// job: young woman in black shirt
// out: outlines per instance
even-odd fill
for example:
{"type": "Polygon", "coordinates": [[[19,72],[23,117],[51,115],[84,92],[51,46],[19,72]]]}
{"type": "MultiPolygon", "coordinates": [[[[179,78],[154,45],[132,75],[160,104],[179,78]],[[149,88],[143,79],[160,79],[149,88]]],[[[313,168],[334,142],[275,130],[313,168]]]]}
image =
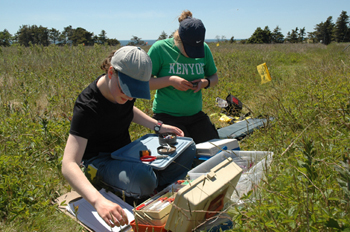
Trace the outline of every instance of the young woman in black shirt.
{"type": "Polygon", "coordinates": [[[153,129],[160,126],[160,133],[170,132],[184,137],[183,131],[176,127],[164,124],[152,118],[134,106],[135,98],[150,99],[149,80],[151,76],[152,63],[146,52],[140,48],[132,46],[124,46],[106,58],[101,67],[106,73],[100,76],[81,92],[75,103],[69,136],[66,145],[62,162],[62,173],[73,188],[92,205],[107,224],[113,227],[128,224],[128,220],[125,212],[120,206],[104,198],[83,173],[79,166],[83,160],[85,167],[91,163],[97,170],[97,175],[101,181],[117,191],[123,192],[128,196],[138,198],[151,195],[157,186],[166,184],[179,178],[183,178],[191,166],[195,154],[180,156],[175,160],[180,164],[176,167],[168,166],[169,171],[160,176],[151,167],[140,162],[129,162],[112,159],[110,154],[131,142],[128,129],[132,121],[148,128],[153,129]]]}

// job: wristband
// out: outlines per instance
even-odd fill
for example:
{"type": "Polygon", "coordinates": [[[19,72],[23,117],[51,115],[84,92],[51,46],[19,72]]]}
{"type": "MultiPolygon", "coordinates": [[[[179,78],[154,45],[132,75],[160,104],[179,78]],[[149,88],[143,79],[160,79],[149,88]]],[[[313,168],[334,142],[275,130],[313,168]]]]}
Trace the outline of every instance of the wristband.
{"type": "Polygon", "coordinates": [[[210,87],[210,79],[208,78],[205,79],[208,81],[208,85],[203,89],[206,89],[210,87]]]}

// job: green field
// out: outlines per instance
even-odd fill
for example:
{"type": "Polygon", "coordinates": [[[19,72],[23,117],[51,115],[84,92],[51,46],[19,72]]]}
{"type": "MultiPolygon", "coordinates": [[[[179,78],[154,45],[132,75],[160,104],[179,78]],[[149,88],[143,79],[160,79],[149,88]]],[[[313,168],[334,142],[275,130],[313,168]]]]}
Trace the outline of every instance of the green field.
{"type": "MultiPolygon", "coordinates": [[[[274,151],[274,159],[266,179],[256,188],[256,192],[248,199],[256,199],[240,208],[233,205],[229,212],[235,224],[235,231],[350,231],[350,148],[350,49],[347,44],[333,43],[327,46],[319,44],[292,44],[258,45],[228,44],[210,44],[215,61],[218,68],[219,82],[217,86],[203,91],[204,106],[203,111],[211,115],[211,120],[218,128],[229,125],[219,121],[220,108],[215,105],[215,97],[225,98],[230,93],[239,98],[244,104],[243,113],[251,112],[252,117],[273,117],[274,119],[268,127],[257,131],[240,142],[241,150],[252,151],[274,151]],[[273,80],[262,85],[256,66],[266,62],[273,80]]],[[[80,45],[75,47],[42,46],[20,47],[22,46],[0,47],[0,227],[0,231],[84,231],[82,227],[59,211],[51,204],[52,200],[69,191],[70,187],[61,174],[61,161],[69,129],[74,101],[79,93],[102,72],[99,68],[101,62],[115,47],[101,46],[85,47],[80,45]]],[[[153,131],[132,123],[130,131],[133,140],[153,131]]],[[[152,101],[137,100],[136,105],[151,116],[152,101]]]]}

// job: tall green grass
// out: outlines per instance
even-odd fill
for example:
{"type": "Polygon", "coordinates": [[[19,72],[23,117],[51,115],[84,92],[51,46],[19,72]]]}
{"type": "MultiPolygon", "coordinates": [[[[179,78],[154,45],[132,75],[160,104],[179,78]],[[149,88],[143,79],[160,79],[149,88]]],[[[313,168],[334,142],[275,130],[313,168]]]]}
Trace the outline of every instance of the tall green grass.
{"type": "MultiPolygon", "coordinates": [[[[350,227],[349,151],[350,139],[350,50],[343,51],[347,44],[332,44],[328,46],[317,44],[248,45],[222,43],[219,47],[210,44],[217,67],[220,80],[217,86],[203,91],[204,110],[218,128],[228,125],[219,121],[220,108],[215,105],[215,97],[225,98],[230,93],[239,98],[244,104],[243,113],[251,112],[252,117],[274,117],[267,127],[256,131],[251,135],[240,141],[241,150],[274,151],[274,158],[266,179],[259,186],[255,186],[256,192],[248,199],[256,199],[252,202],[247,201],[243,206],[233,206],[230,212],[236,231],[338,231],[350,227]],[[273,80],[262,85],[256,66],[266,62],[273,80]]],[[[118,47],[99,46],[89,47],[79,46],[75,47],[39,46],[24,47],[22,46],[0,47],[0,227],[2,231],[81,231],[82,227],[57,210],[50,202],[71,189],[60,173],[61,161],[70,123],[74,101],[79,93],[102,72],[98,66],[110,52],[118,47]]],[[[132,123],[130,130],[133,140],[153,131],[132,123]]],[[[151,116],[152,101],[137,100],[136,105],[151,116]]]]}

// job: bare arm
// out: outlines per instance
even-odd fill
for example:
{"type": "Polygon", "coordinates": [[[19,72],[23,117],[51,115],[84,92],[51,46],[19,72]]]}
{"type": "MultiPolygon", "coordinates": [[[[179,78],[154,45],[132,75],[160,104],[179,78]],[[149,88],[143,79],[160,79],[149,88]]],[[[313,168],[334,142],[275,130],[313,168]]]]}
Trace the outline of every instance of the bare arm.
{"type": "Polygon", "coordinates": [[[206,78],[210,79],[210,83],[211,81],[210,86],[212,87],[217,85],[215,84],[217,84],[219,79],[217,73],[216,73],[211,76],[206,78]]]}
{"type": "MultiPolygon", "coordinates": [[[[155,125],[157,124],[157,120],[149,116],[134,106],[133,110],[134,114],[133,122],[134,122],[150,129],[153,130],[155,125]]],[[[164,124],[163,124],[160,131],[158,132],[162,133],[166,133],[166,132],[170,133],[174,133],[179,136],[184,136],[184,134],[182,130],[176,127],[170,125],[164,124]]]]}
{"type": "Polygon", "coordinates": [[[104,198],[90,182],[81,170],[79,166],[83,156],[87,143],[87,139],[81,138],[83,137],[75,136],[70,134],[67,141],[62,162],[62,173],[66,179],[74,189],[96,209],[98,213],[105,222],[112,227],[117,226],[128,224],[128,219],[126,214],[122,208],[118,205],[104,198]],[[115,222],[113,225],[110,221],[115,222]]]}

